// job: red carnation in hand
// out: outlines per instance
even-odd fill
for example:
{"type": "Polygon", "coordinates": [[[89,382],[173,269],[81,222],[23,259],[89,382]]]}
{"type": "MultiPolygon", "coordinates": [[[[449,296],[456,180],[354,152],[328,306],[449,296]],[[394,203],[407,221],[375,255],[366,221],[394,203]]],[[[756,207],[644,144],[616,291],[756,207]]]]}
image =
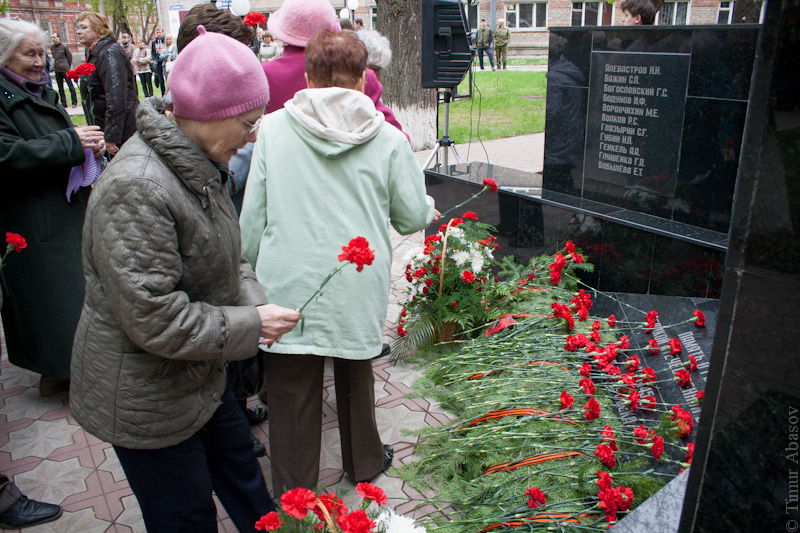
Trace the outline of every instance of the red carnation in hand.
{"type": "Polygon", "coordinates": [[[682,346],[680,341],[677,337],[673,337],[668,343],[671,349],[670,354],[674,356],[679,354],[682,350],[682,346]]]}
{"type": "Polygon", "coordinates": [[[574,397],[565,391],[563,391],[560,396],[561,406],[561,410],[567,409],[571,408],[574,402],[574,397]]]}
{"type": "Polygon", "coordinates": [[[276,530],[283,526],[284,522],[280,520],[277,514],[273,511],[261,517],[255,524],[255,529],[259,531],[269,531],[276,530]]]}
{"type": "Polygon", "coordinates": [[[370,531],[376,527],[374,520],[370,519],[364,510],[357,510],[341,517],[337,520],[337,524],[343,533],[370,533],[370,531]]]}
{"type": "Polygon", "coordinates": [[[693,313],[695,317],[693,320],[695,321],[695,326],[698,327],[703,327],[705,324],[706,318],[704,314],[701,310],[697,309],[693,313]]]}
{"type": "Polygon", "coordinates": [[[249,12],[246,16],[243,22],[244,24],[249,26],[254,27],[258,25],[266,25],[266,18],[264,14],[255,12],[249,12]]]}
{"type": "Polygon", "coordinates": [[[600,414],[600,405],[592,396],[583,407],[585,420],[592,421],[598,418],[600,414]]]}
{"type": "Polygon", "coordinates": [[[357,265],[357,271],[362,272],[364,265],[371,265],[374,259],[374,250],[370,250],[368,241],[363,237],[357,237],[349,241],[347,246],[342,247],[343,253],[338,256],[338,260],[341,262],[347,261],[357,265]]]}
{"type": "Polygon", "coordinates": [[[528,505],[531,509],[537,507],[546,503],[546,496],[538,487],[534,486],[529,489],[525,490],[524,493],[530,496],[528,503],[528,505]]]}
{"type": "Polygon", "coordinates": [[[691,377],[688,371],[684,369],[682,369],[675,372],[678,383],[681,388],[685,388],[691,386],[691,377]]]}
{"type": "Polygon", "coordinates": [[[6,232],[7,254],[13,247],[13,251],[18,252],[22,251],[27,245],[25,238],[18,234],[9,232],[6,232]]]}
{"type": "Polygon", "coordinates": [[[313,491],[299,487],[284,493],[281,497],[281,505],[284,511],[289,515],[296,518],[302,519],[306,517],[308,510],[313,508],[316,504],[316,495],[313,491]]]}
{"type": "Polygon", "coordinates": [[[475,276],[473,272],[467,270],[462,273],[461,278],[465,283],[471,283],[475,280],[475,276]]]}
{"type": "Polygon", "coordinates": [[[498,187],[495,181],[496,180],[490,179],[492,178],[487,178],[483,180],[484,189],[489,188],[491,193],[497,193],[498,191],[498,187]]]}
{"type": "Polygon", "coordinates": [[[598,444],[596,450],[594,453],[600,460],[602,463],[610,468],[614,468],[616,465],[616,460],[614,452],[609,446],[602,444],[598,444]]]}
{"type": "Polygon", "coordinates": [[[74,69],[67,72],[66,77],[71,80],[78,80],[82,76],[89,75],[96,70],[95,65],[91,63],[85,62],[80,65],[74,69]]]}
{"type": "Polygon", "coordinates": [[[362,498],[371,500],[376,502],[380,506],[387,504],[388,499],[383,489],[377,487],[370,483],[362,482],[357,485],[356,489],[358,493],[362,498]]]}

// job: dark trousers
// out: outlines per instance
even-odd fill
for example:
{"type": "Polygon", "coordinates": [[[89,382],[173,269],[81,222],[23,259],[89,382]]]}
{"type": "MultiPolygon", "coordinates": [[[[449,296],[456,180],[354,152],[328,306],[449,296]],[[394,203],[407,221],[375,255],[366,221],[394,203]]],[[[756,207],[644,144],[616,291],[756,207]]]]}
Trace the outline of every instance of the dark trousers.
{"type": "Polygon", "coordinates": [[[152,74],[150,71],[138,73],[142,87],[142,90],[145,98],[153,96],[152,74]]]}
{"type": "Polygon", "coordinates": [[[0,474],[0,515],[7,510],[21,498],[22,494],[18,487],[4,474],[0,474]]]}
{"type": "MultiPolygon", "coordinates": [[[[314,489],[318,481],[321,443],[323,378],[325,357],[310,355],[268,354],[266,358],[267,393],[270,409],[269,424],[270,454],[274,491],[276,498],[285,491],[298,487],[314,489]]],[[[367,481],[383,470],[383,445],[378,432],[375,416],[374,379],[371,360],[357,361],[333,358],[337,408],[344,471],[356,481],[367,481]]]]}
{"type": "Polygon", "coordinates": [[[479,50],[479,60],[480,68],[484,70],[483,54],[486,53],[488,57],[491,67],[494,68],[494,62],[493,55],[491,47],[479,47],[478,52],[479,50]]]}
{"type": "Polygon", "coordinates": [[[220,406],[203,428],[184,442],[167,448],[149,450],[114,447],[131,487],[139,502],[148,533],[206,532],[217,533],[216,509],[211,495],[214,491],[240,532],[254,532],[257,519],[276,508],[267,490],[260,466],[254,454],[248,423],[229,388],[224,395],[220,406]]]}
{"type": "Polygon", "coordinates": [[[58,87],[60,98],[61,103],[63,107],[67,108],[67,102],[65,93],[64,88],[64,82],[66,82],[70,92],[72,105],[75,106],[77,105],[77,100],[76,91],[71,80],[66,77],[66,72],[55,72],[56,78],[56,82],[58,87]]]}
{"type": "Polygon", "coordinates": [[[157,62],[155,73],[154,73],[156,81],[155,80],[155,85],[160,88],[162,97],[165,95],[166,89],[164,66],[162,62],[157,62]]]}

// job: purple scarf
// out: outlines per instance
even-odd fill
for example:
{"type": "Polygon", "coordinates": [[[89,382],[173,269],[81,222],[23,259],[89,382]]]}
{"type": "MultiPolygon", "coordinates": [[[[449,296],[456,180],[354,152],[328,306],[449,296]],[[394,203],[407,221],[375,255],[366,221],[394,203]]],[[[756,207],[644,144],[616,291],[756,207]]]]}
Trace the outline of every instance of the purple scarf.
{"type": "Polygon", "coordinates": [[[88,186],[95,182],[103,170],[103,166],[106,161],[104,156],[101,160],[95,159],[92,149],[88,148],[84,150],[85,154],[85,160],[83,164],[73,167],[70,173],[66,194],[69,203],[71,199],[71,195],[77,191],[81,187],[88,186]]]}
{"type": "Polygon", "coordinates": [[[41,80],[37,82],[30,80],[15,73],[5,67],[0,68],[0,73],[16,84],[26,92],[34,97],[41,98],[44,86],[49,84],[49,75],[43,70],[41,80]]]}

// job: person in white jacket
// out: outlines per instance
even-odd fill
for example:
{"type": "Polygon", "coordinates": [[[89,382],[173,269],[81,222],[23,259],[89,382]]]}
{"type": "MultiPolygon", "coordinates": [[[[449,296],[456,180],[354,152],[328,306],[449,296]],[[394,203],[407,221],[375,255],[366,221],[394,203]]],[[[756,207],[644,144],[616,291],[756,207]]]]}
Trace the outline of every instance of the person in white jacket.
{"type": "Polygon", "coordinates": [[[266,366],[272,476],[275,495],[297,487],[314,488],[318,481],[320,449],[324,358],[333,358],[343,469],[355,481],[371,480],[391,464],[392,448],[382,444],[375,421],[372,358],[380,353],[388,303],[392,254],[388,223],[404,235],[424,229],[438,216],[432,198],[425,195],[424,176],[402,132],[385,124],[384,116],[363,92],[368,51],[352,32],[335,33],[325,29],[308,43],[305,54],[308,88],[298,92],[282,109],[265,116],[255,145],[240,220],[244,252],[271,302],[297,309],[313,294],[325,276],[340,264],[337,258],[343,246],[356,237],[365,237],[374,251],[374,262],[360,271],[347,267],[327,284],[324,293],[304,310],[304,330],[286,334],[267,351],[266,366]]]}

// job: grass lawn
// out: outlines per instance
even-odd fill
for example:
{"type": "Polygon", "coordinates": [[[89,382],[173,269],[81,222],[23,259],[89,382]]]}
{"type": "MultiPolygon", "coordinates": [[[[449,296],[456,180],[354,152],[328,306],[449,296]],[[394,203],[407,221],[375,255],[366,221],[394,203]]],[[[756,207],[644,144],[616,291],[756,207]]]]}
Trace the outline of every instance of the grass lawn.
{"type": "MultiPolygon", "coordinates": [[[[81,125],[86,125],[86,120],[85,115],[75,115],[70,117],[74,126],[81,125]]],[[[137,75],[136,82],[137,80],[138,97],[140,102],[144,100],[144,96],[141,84],[137,75]]],[[[82,110],[82,100],[80,92],[75,82],[72,83],[76,86],[78,101],[78,108],[82,110]]],[[[65,91],[69,103],[71,103],[70,97],[68,89],[65,84],[65,91]]],[[[157,89],[153,86],[154,91],[160,96],[160,89],[157,89]]],[[[54,80],[53,85],[54,90],[58,91],[57,85],[54,80]]]]}
{"type": "MultiPolygon", "coordinates": [[[[544,128],[545,110],[546,81],[544,72],[488,71],[475,71],[474,79],[473,97],[451,102],[450,107],[450,136],[458,144],[477,141],[479,136],[483,141],[542,132],[544,128]]],[[[466,77],[458,89],[458,94],[469,94],[469,76],[466,77]]],[[[439,137],[442,133],[444,105],[439,105],[439,137]]]]}

